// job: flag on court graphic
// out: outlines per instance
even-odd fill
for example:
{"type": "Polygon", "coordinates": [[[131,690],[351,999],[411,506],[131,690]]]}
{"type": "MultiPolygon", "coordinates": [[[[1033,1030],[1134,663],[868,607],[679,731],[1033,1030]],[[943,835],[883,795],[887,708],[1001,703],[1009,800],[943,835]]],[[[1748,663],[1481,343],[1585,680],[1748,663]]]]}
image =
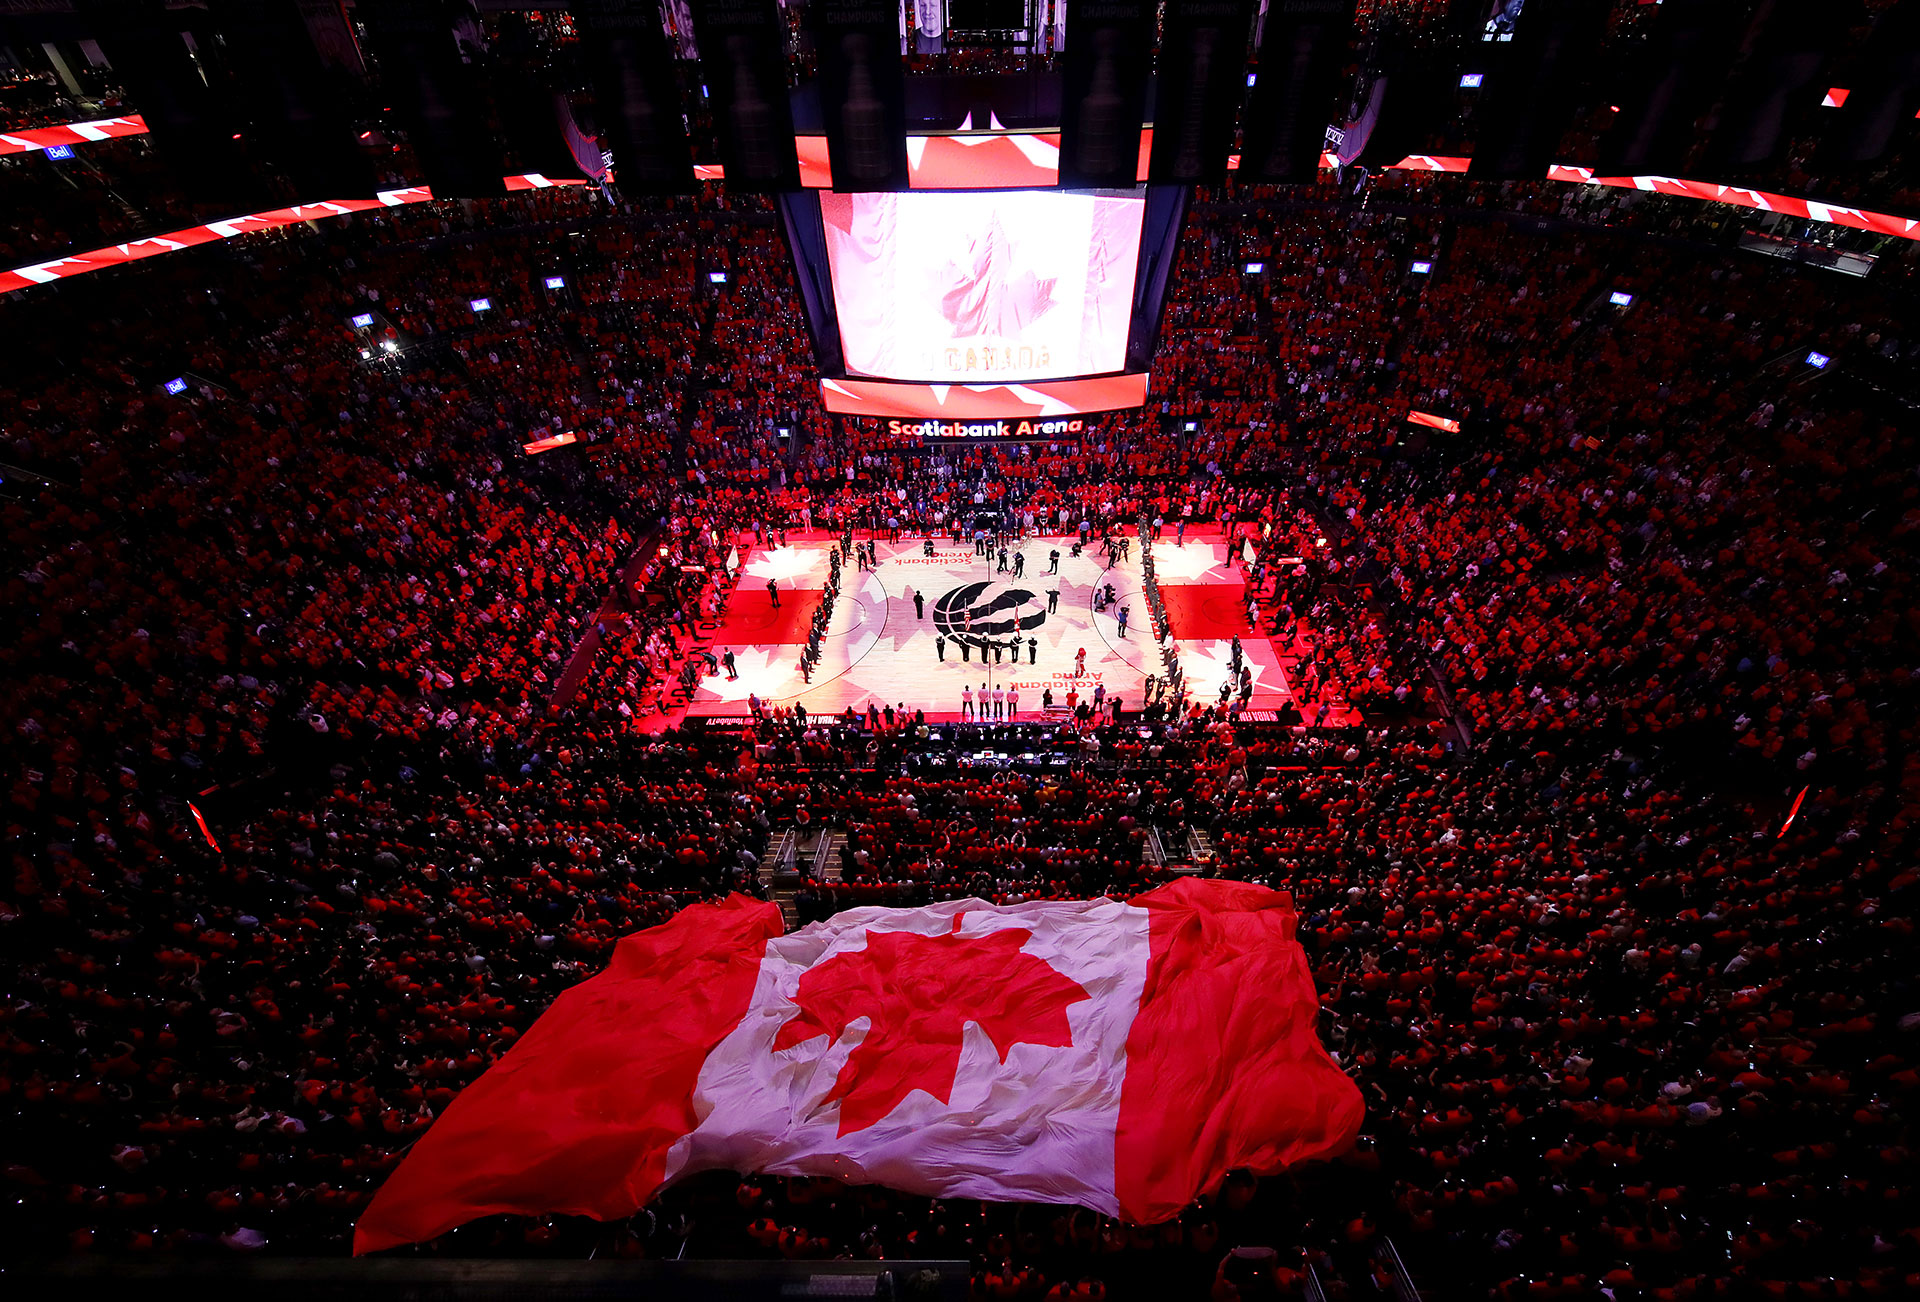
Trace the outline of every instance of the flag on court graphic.
{"type": "Polygon", "coordinates": [[[1167,1220],[1237,1167],[1267,1173],[1345,1149],[1362,1121],[1360,1094],[1317,1042],[1317,1002],[1288,896],[1244,883],[1183,880],[1133,898],[995,906],[971,899],[914,909],[856,908],[786,936],[776,907],[741,896],[684,910],[667,923],[622,939],[608,970],[563,994],[500,1062],[453,1101],[377,1194],[356,1229],[356,1253],[426,1239],[480,1216],[506,1212],[625,1217],[678,1177],[711,1169],[818,1175],[931,1195],[1080,1204],[1139,1223],[1167,1220]]]}

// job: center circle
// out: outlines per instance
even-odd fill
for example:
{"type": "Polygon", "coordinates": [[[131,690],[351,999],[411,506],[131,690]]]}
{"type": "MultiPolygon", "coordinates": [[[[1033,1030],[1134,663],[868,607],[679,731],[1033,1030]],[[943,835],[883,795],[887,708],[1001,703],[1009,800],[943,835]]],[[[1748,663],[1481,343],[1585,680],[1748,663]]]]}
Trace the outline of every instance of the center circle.
{"type": "Polygon", "coordinates": [[[955,587],[940,596],[932,605],[935,630],[952,640],[964,640],[978,647],[992,640],[1027,636],[1046,622],[1045,596],[1017,584],[980,580],[955,587]]]}

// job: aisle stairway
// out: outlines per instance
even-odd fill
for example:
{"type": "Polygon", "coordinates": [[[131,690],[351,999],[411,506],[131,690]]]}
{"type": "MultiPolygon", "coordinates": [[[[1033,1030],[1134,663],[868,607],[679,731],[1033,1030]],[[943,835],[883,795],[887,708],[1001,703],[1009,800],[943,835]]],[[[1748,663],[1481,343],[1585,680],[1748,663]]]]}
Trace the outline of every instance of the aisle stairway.
{"type": "Polygon", "coordinates": [[[798,916],[794,901],[795,889],[789,884],[795,879],[799,840],[798,830],[790,827],[783,832],[772,851],[760,861],[758,873],[758,880],[763,891],[781,910],[786,930],[790,932],[798,926],[798,916]]]}
{"type": "Polygon", "coordinates": [[[845,838],[842,834],[825,829],[820,833],[813,859],[812,875],[816,881],[837,882],[841,881],[842,867],[838,851],[845,838]]]}
{"type": "Polygon", "coordinates": [[[1197,828],[1189,829],[1187,840],[1188,852],[1195,864],[1210,865],[1216,860],[1217,856],[1209,835],[1206,831],[1197,828]]]}

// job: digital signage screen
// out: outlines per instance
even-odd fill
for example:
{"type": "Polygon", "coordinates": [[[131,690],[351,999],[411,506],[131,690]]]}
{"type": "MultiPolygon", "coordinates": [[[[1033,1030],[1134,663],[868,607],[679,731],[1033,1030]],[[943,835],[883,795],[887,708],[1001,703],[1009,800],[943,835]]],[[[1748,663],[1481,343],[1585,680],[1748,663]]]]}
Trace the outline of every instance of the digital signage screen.
{"type": "Polygon", "coordinates": [[[820,205],[842,356],[849,376],[937,383],[975,383],[1057,379],[1121,371],[1125,365],[1145,209],[1145,194],[1029,190],[949,193],[822,193],[820,205]]]}
{"type": "Polygon", "coordinates": [[[1023,188],[844,193],[809,190],[777,198],[819,371],[823,403],[834,414],[903,419],[916,424],[1062,418],[1139,407],[1146,402],[1164,302],[1190,190],[1182,186],[1147,185],[1128,189],[1070,191],[1023,188]]]}

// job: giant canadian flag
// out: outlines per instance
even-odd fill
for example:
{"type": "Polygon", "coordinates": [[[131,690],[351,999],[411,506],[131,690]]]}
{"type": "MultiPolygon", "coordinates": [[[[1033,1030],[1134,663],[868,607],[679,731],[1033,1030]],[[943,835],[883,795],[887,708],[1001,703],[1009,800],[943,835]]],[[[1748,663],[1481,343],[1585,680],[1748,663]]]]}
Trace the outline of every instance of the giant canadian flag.
{"type": "Polygon", "coordinates": [[[478,1216],[507,1212],[626,1217],[677,1178],[711,1168],[831,1177],[930,1195],[1080,1204],[1142,1224],[1169,1219],[1237,1167],[1265,1174],[1348,1147],[1362,1121],[1361,1097],[1316,1039],[1317,1002],[1287,895],[1244,883],[1184,880],[1132,898],[995,906],[973,898],[914,909],[855,908],[786,936],[776,907],[741,896],[685,909],[666,924],[623,938],[608,970],[563,994],[503,1059],[453,1101],[377,1194],[356,1229],[356,1253],[427,1239],[478,1216]]]}

